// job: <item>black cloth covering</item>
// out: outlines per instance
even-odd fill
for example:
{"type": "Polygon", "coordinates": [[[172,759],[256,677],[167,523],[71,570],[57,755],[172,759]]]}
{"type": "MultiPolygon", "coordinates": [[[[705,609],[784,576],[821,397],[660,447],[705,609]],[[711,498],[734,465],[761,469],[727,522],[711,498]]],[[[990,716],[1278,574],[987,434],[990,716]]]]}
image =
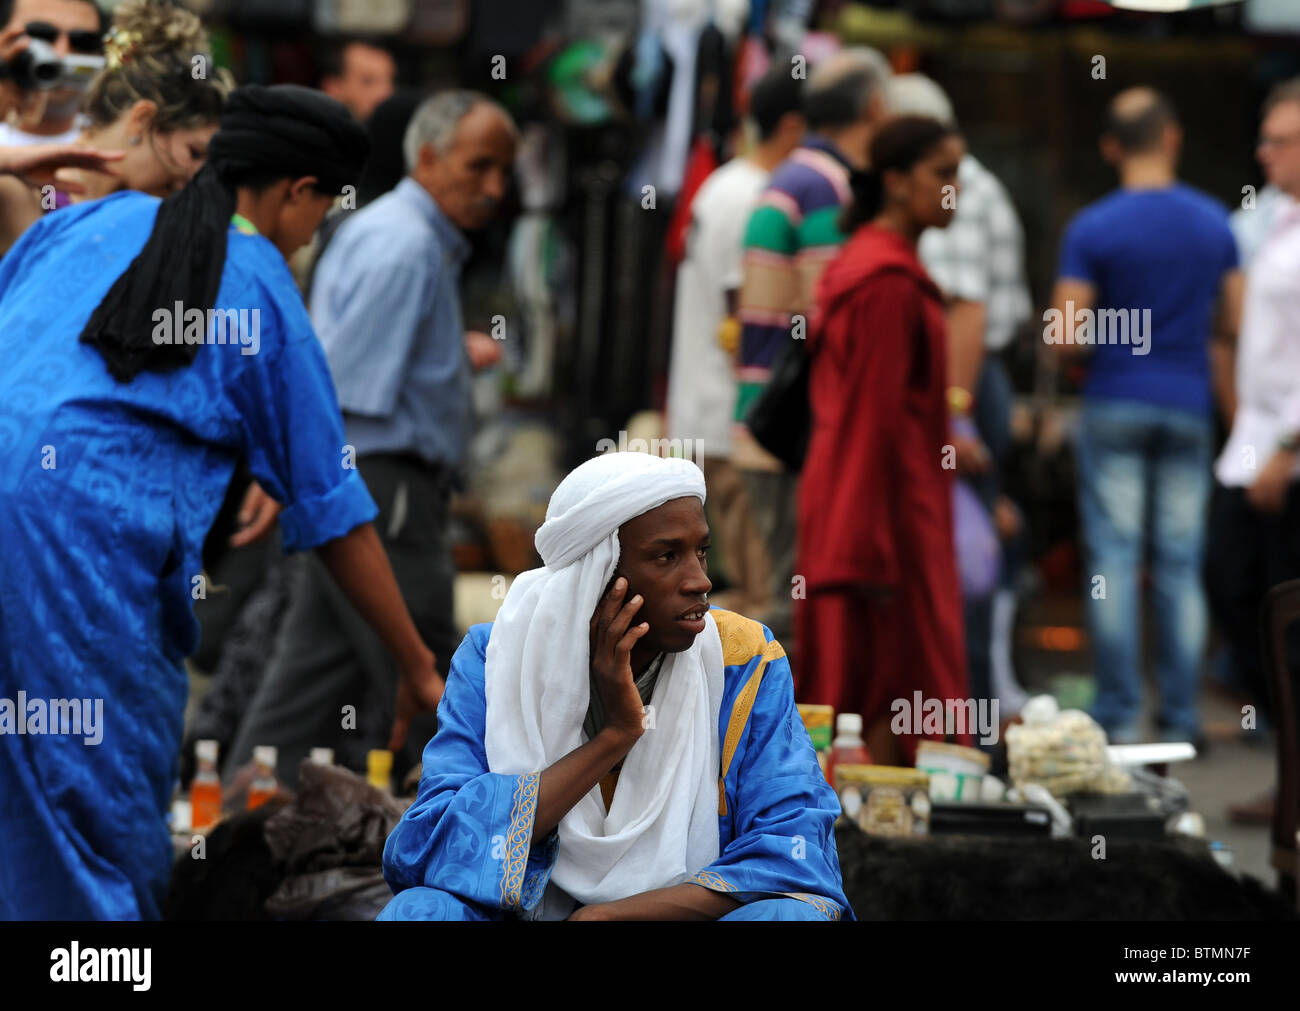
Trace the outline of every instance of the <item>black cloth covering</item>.
{"type": "Polygon", "coordinates": [[[217,296],[225,262],[228,230],[240,185],[264,185],[280,179],[316,176],[316,190],[336,196],[356,180],[370,148],[364,131],[343,105],[319,92],[298,85],[248,86],[235,90],[228,99],[218,132],[212,137],[206,164],[184,188],[162,201],[149,240],[91,316],[79,339],[98,348],[115,380],[128,382],[141,371],[179,368],[191,365],[199,346],[183,343],[155,344],[152,339],[155,309],[179,302],[188,308],[212,309],[217,296]]]}

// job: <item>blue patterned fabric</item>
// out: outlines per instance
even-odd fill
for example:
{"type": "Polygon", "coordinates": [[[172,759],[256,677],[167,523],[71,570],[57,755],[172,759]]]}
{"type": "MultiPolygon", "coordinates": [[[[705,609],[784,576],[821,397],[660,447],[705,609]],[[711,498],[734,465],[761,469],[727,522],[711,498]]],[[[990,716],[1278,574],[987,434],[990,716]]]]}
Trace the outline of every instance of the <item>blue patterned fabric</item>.
{"type": "MultiPolygon", "coordinates": [[[[418,797],[386,841],[384,875],[396,894],[380,919],[499,919],[533,909],[541,899],[560,844],[556,832],[533,845],[532,828],[540,771],[514,777],[490,773],[486,761],[484,679],[486,651],[491,623],[473,626],[453,658],[438,716],[438,732],[425,749],[418,797]]],[[[719,814],[720,857],[689,880],[747,904],[763,905],[748,918],[802,918],[786,914],[793,908],[816,919],[854,918],[843,891],[832,825],[840,810],[838,800],[822,774],[811,742],[795,705],[789,663],[779,650],[751,649],[739,659],[724,639],[725,679],[718,740],[725,741],[736,703],[767,653],[769,662],[724,781],[727,814],[719,814]],[[769,905],[765,900],[785,900],[795,905],[769,905]]],[[[729,618],[749,626],[754,642],[772,643],[768,628],[733,615],[729,618]]]]}
{"type": "Polygon", "coordinates": [[[258,310],[258,340],[203,346],[189,369],[140,375],[124,386],[112,380],[97,352],[77,339],[92,310],[142,247],[152,227],[158,201],[138,193],[124,193],[44,217],[0,261],[0,634],[0,699],[102,699],[102,740],[96,745],[75,734],[0,735],[0,918],[157,918],[173,855],[164,817],[174,787],[187,686],[181,660],[196,647],[198,629],[191,607],[201,548],[241,452],[262,487],[285,505],[280,520],[286,550],[304,549],[342,535],[377,514],[358,472],[343,467],[343,430],[329,372],[285,261],[267,238],[232,231],[217,307],[258,310]]]}

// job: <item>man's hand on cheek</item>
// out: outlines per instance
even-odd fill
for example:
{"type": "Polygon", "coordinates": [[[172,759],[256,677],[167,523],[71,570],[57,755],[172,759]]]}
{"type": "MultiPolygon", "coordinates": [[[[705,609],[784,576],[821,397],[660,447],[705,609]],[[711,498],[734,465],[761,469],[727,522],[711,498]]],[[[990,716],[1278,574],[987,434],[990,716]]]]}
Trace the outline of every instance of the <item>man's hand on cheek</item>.
{"type": "Polygon", "coordinates": [[[607,726],[629,734],[635,741],[643,732],[643,705],[636,687],[630,659],[633,646],[649,629],[648,623],[631,624],[643,602],[639,594],[624,602],[628,581],[620,575],[602,598],[591,618],[590,629],[591,638],[590,657],[591,675],[604,706],[607,726]]]}

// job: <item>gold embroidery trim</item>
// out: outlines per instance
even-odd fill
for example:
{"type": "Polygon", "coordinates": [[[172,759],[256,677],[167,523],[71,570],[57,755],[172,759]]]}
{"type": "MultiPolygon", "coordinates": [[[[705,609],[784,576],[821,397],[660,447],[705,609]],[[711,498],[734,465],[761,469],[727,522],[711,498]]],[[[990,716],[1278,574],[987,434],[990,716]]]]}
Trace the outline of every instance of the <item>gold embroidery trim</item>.
{"type": "Polygon", "coordinates": [[[530,773],[517,776],[510,822],[506,839],[505,856],[501,884],[501,904],[504,909],[520,909],[521,893],[531,841],[531,832],[538,793],[540,773],[530,773]]]}
{"type": "Polygon", "coordinates": [[[720,892],[735,892],[736,888],[723,879],[720,875],[715,872],[703,869],[688,879],[687,883],[693,883],[720,892]]]}
{"type": "Polygon", "coordinates": [[[768,644],[766,640],[760,623],[733,612],[722,609],[712,609],[710,612],[717,626],[722,647],[724,666],[744,665],[756,655],[762,654],[768,644]]]}
{"type": "Polygon", "coordinates": [[[763,676],[769,662],[764,658],[747,682],[734,703],[723,745],[721,774],[719,781],[719,816],[725,816],[727,812],[724,783],[739,742],[740,737],[748,721],[763,676]]]}
{"type": "Polygon", "coordinates": [[[808,893],[781,893],[788,897],[796,899],[812,905],[828,919],[837,921],[841,919],[842,913],[837,904],[828,901],[819,896],[808,893]]]}

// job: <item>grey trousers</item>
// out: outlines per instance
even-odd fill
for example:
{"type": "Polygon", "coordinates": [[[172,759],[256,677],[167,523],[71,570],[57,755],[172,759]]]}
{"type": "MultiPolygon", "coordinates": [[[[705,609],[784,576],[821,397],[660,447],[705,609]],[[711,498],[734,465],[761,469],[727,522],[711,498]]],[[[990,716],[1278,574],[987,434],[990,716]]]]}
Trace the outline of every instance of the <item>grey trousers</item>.
{"type": "Polygon", "coordinates": [[[770,591],[766,606],[750,616],[767,624],[776,639],[787,645],[793,642],[792,591],[796,551],[798,475],[785,471],[777,472],[743,469],[741,473],[748,497],[752,520],[767,554],[770,591]]]}
{"type": "MultiPolygon", "coordinates": [[[[251,759],[254,746],[271,744],[278,748],[277,780],[291,789],[296,786],[299,765],[313,747],[333,747],[336,763],[364,773],[369,749],[386,747],[394,713],[399,672],[394,658],[344,595],[314,551],[296,557],[288,608],[274,645],[266,673],[223,766],[228,778],[251,759]]],[[[374,523],[411,616],[445,677],[458,642],[453,619],[453,568],[447,537],[448,478],[405,456],[369,455],[358,458],[358,468],[380,511],[374,523]]],[[[414,720],[405,748],[394,757],[393,772],[398,782],[418,760],[437,727],[433,713],[414,720]]]]}

